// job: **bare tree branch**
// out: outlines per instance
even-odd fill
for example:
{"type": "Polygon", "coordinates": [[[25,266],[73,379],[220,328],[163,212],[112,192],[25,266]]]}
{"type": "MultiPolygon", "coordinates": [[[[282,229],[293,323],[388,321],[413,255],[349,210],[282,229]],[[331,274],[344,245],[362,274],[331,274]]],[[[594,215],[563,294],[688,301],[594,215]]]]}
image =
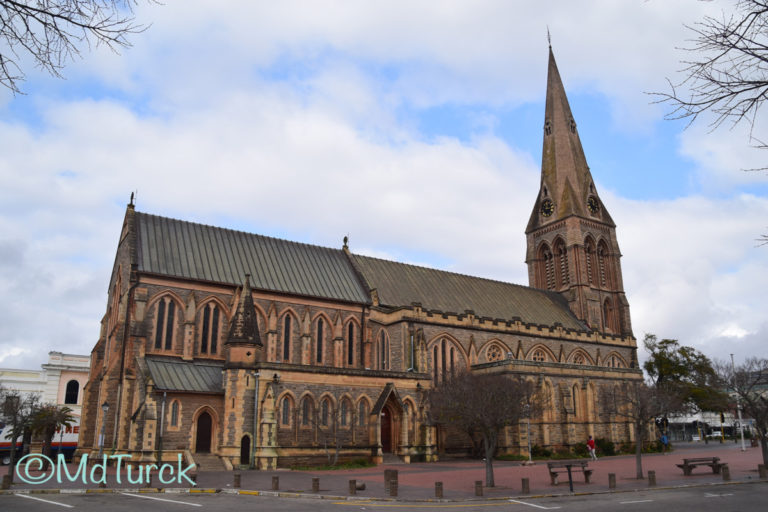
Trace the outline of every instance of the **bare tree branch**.
{"type": "Polygon", "coordinates": [[[116,52],[121,48],[127,48],[131,46],[127,36],[144,31],[146,26],[136,24],[133,15],[134,0],[0,0],[0,83],[15,93],[22,93],[19,84],[26,76],[21,63],[30,57],[36,66],[57,77],[61,77],[61,71],[67,62],[81,55],[81,45],[104,45],[116,52]]]}

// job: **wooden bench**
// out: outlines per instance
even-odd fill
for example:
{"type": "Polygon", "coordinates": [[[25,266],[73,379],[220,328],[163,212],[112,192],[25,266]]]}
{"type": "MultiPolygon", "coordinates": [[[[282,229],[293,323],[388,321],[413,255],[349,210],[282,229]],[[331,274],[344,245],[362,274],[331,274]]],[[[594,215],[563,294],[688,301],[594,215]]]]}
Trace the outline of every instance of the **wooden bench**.
{"type": "Polygon", "coordinates": [[[593,470],[588,469],[588,461],[584,460],[563,460],[561,461],[556,461],[547,463],[552,485],[558,485],[558,473],[567,473],[569,466],[572,473],[575,471],[583,472],[585,479],[585,483],[590,483],[590,478],[593,470]]]}
{"type": "Polygon", "coordinates": [[[709,466],[712,468],[713,474],[719,474],[721,469],[724,464],[720,462],[719,457],[702,457],[698,458],[683,458],[683,464],[678,464],[676,465],[682,469],[685,476],[690,476],[694,468],[698,466],[709,466]]]}

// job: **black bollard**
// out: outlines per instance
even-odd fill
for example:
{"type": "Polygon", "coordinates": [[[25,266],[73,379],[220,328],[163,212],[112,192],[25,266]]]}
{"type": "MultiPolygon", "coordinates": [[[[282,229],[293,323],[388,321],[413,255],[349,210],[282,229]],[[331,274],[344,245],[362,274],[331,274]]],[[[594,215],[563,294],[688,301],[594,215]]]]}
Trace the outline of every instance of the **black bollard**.
{"type": "Polygon", "coordinates": [[[273,476],[272,479],[272,490],[275,491],[279,490],[279,477],[277,476],[273,476]]]}
{"type": "Polygon", "coordinates": [[[530,489],[529,478],[522,478],[522,494],[528,494],[530,493],[530,489]]]}
{"type": "Polygon", "coordinates": [[[357,487],[356,480],[349,480],[348,482],[349,494],[351,495],[355,495],[357,487]]]}
{"type": "Polygon", "coordinates": [[[435,482],[435,497],[438,498],[443,498],[443,482],[435,482]]]}
{"type": "Polygon", "coordinates": [[[609,489],[615,489],[616,487],[616,475],[613,473],[609,473],[608,477],[609,485],[609,489]]]}
{"type": "Polygon", "coordinates": [[[656,485],[656,475],[655,471],[649,469],[648,474],[648,483],[649,487],[655,487],[656,485]]]}
{"type": "Polygon", "coordinates": [[[319,492],[320,485],[319,484],[319,477],[313,477],[312,480],[312,492],[316,493],[319,492]]]}
{"type": "Polygon", "coordinates": [[[241,473],[237,471],[233,473],[233,487],[237,489],[241,488],[241,473]]]}
{"type": "Polygon", "coordinates": [[[475,481],[475,496],[483,496],[483,492],[482,481],[475,481]]]}

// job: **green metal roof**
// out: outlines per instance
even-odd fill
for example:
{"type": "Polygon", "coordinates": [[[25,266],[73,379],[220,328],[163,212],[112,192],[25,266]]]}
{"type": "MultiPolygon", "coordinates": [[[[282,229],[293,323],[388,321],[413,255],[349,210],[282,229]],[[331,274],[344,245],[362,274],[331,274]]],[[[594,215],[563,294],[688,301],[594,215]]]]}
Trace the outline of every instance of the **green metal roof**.
{"type": "Polygon", "coordinates": [[[250,273],[252,288],[359,303],[369,303],[367,291],[362,288],[347,258],[341,250],[310,245],[136,212],[138,265],[140,271],[188,279],[240,285],[245,275],[250,273]]]}
{"type": "Polygon", "coordinates": [[[563,327],[578,330],[587,330],[585,326],[573,315],[564,298],[557,293],[513,284],[358,255],[353,255],[356,263],[372,288],[377,290],[380,305],[395,307],[410,306],[414,303],[420,303],[423,309],[462,314],[471,309],[476,316],[510,320],[517,317],[524,322],[546,325],[560,323],[563,327]]]}
{"type": "Polygon", "coordinates": [[[214,362],[184,361],[177,359],[168,359],[146,356],[145,360],[151,377],[157,390],[162,391],[171,391],[217,393],[222,393],[222,375],[223,363],[218,364],[214,362]]]}

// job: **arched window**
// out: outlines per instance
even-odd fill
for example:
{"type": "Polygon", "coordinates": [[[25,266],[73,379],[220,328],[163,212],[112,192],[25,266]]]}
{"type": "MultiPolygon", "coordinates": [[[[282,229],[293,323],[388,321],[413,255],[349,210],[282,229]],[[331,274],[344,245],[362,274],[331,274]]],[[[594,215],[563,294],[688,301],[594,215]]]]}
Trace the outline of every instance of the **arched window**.
{"type": "Polygon", "coordinates": [[[572,388],[573,407],[574,413],[575,418],[579,419],[582,416],[581,411],[582,404],[581,395],[580,389],[578,385],[574,385],[572,388]]]}
{"type": "Polygon", "coordinates": [[[569,274],[567,254],[567,250],[565,244],[562,239],[558,239],[555,245],[555,254],[557,258],[557,284],[559,288],[566,287],[569,283],[569,274]]]}
{"type": "Polygon", "coordinates": [[[609,261],[609,255],[608,248],[604,241],[600,241],[597,249],[597,253],[599,270],[599,275],[600,285],[604,287],[610,287],[612,283],[611,281],[609,261]]]}
{"type": "Polygon", "coordinates": [[[389,369],[389,341],[385,331],[382,329],[380,332],[379,338],[378,355],[379,369],[384,370],[389,369]]]}
{"type": "Polygon", "coordinates": [[[321,425],[325,427],[329,426],[330,406],[329,401],[327,398],[322,401],[321,406],[321,425]]]}
{"type": "Polygon", "coordinates": [[[547,361],[547,357],[545,352],[541,349],[537,349],[533,352],[532,356],[532,360],[535,361],[539,362],[543,362],[547,361]]]}
{"type": "Polygon", "coordinates": [[[343,399],[340,406],[340,426],[344,427],[348,426],[350,422],[349,421],[350,407],[347,399],[343,399]]]}
{"type": "Polygon", "coordinates": [[[442,338],[433,345],[433,375],[435,382],[443,381],[457,374],[465,366],[463,357],[453,341],[445,338],[442,338]]]}
{"type": "Polygon", "coordinates": [[[280,422],[281,426],[285,427],[289,427],[291,423],[292,401],[289,396],[285,396],[282,400],[280,410],[280,422]]]}
{"type": "Polygon", "coordinates": [[[585,255],[587,275],[588,284],[593,285],[594,283],[594,272],[593,270],[595,254],[595,246],[594,241],[591,237],[587,237],[585,244],[585,255]]]}
{"type": "Polygon", "coordinates": [[[316,363],[323,363],[323,356],[324,334],[324,323],[323,318],[319,318],[317,322],[316,350],[316,363]]]}
{"type": "Polygon", "coordinates": [[[312,409],[312,405],[311,400],[309,396],[305,396],[302,401],[302,426],[309,426],[311,422],[312,409]]]}
{"type": "Polygon", "coordinates": [[[200,344],[200,354],[206,354],[208,353],[213,354],[217,353],[220,325],[220,311],[218,306],[214,303],[207,303],[203,309],[202,316],[202,320],[200,344]]]}
{"type": "Polygon", "coordinates": [[[573,360],[573,364],[582,365],[586,364],[584,356],[580,353],[578,353],[574,356],[573,360]]]}
{"type": "Polygon", "coordinates": [[[367,403],[365,399],[361,399],[358,404],[358,426],[363,427],[367,425],[368,408],[367,403]]]}
{"type": "Polygon", "coordinates": [[[350,322],[348,326],[347,339],[347,362],[348,366],[352,366],[354,363],[354,342],[355,326],[353,322],[350,322]]]}
{"type": "Polygon", "coordinates": [[[179,400],[175,400],[171,402],[170,419],[170,426],[175,427],[179,426],[179,400]]]}
{"type": "Polygon", "coordinates": [[[162,298],[157,302],[156,311],[155,334],[155,341],[154,345],[155,349],[172,350],[175,328],[175,302],[168,296],[162,298]]]}
{"type": "Polygon", "coordinates": [[[282,337],[282,344],[283,362],[290,362],[291,331],[292,318],[290,314],[286,314],[284,318],[282,337]]]}
{"type": "Polygon", "coordinates": [[[69,380],[66,386],[64,404],[77,404],[79,396],[79,382],[76,380],[69,380]]]}
{"type": "Polygon", "coordinates": [[[493,344],[486,351],[486,359],[490,362],[501,361],[504,357],[503,350],[499,345],[493,344]]]}
{"type": "Polygon", "coordinates": [[[538,275],[539,286],[550,290],[555,289],[555,272],[554,268],[555,266],[552,252],[547,244],[543,243],[539,250],[539,270],[538,275]]]}

